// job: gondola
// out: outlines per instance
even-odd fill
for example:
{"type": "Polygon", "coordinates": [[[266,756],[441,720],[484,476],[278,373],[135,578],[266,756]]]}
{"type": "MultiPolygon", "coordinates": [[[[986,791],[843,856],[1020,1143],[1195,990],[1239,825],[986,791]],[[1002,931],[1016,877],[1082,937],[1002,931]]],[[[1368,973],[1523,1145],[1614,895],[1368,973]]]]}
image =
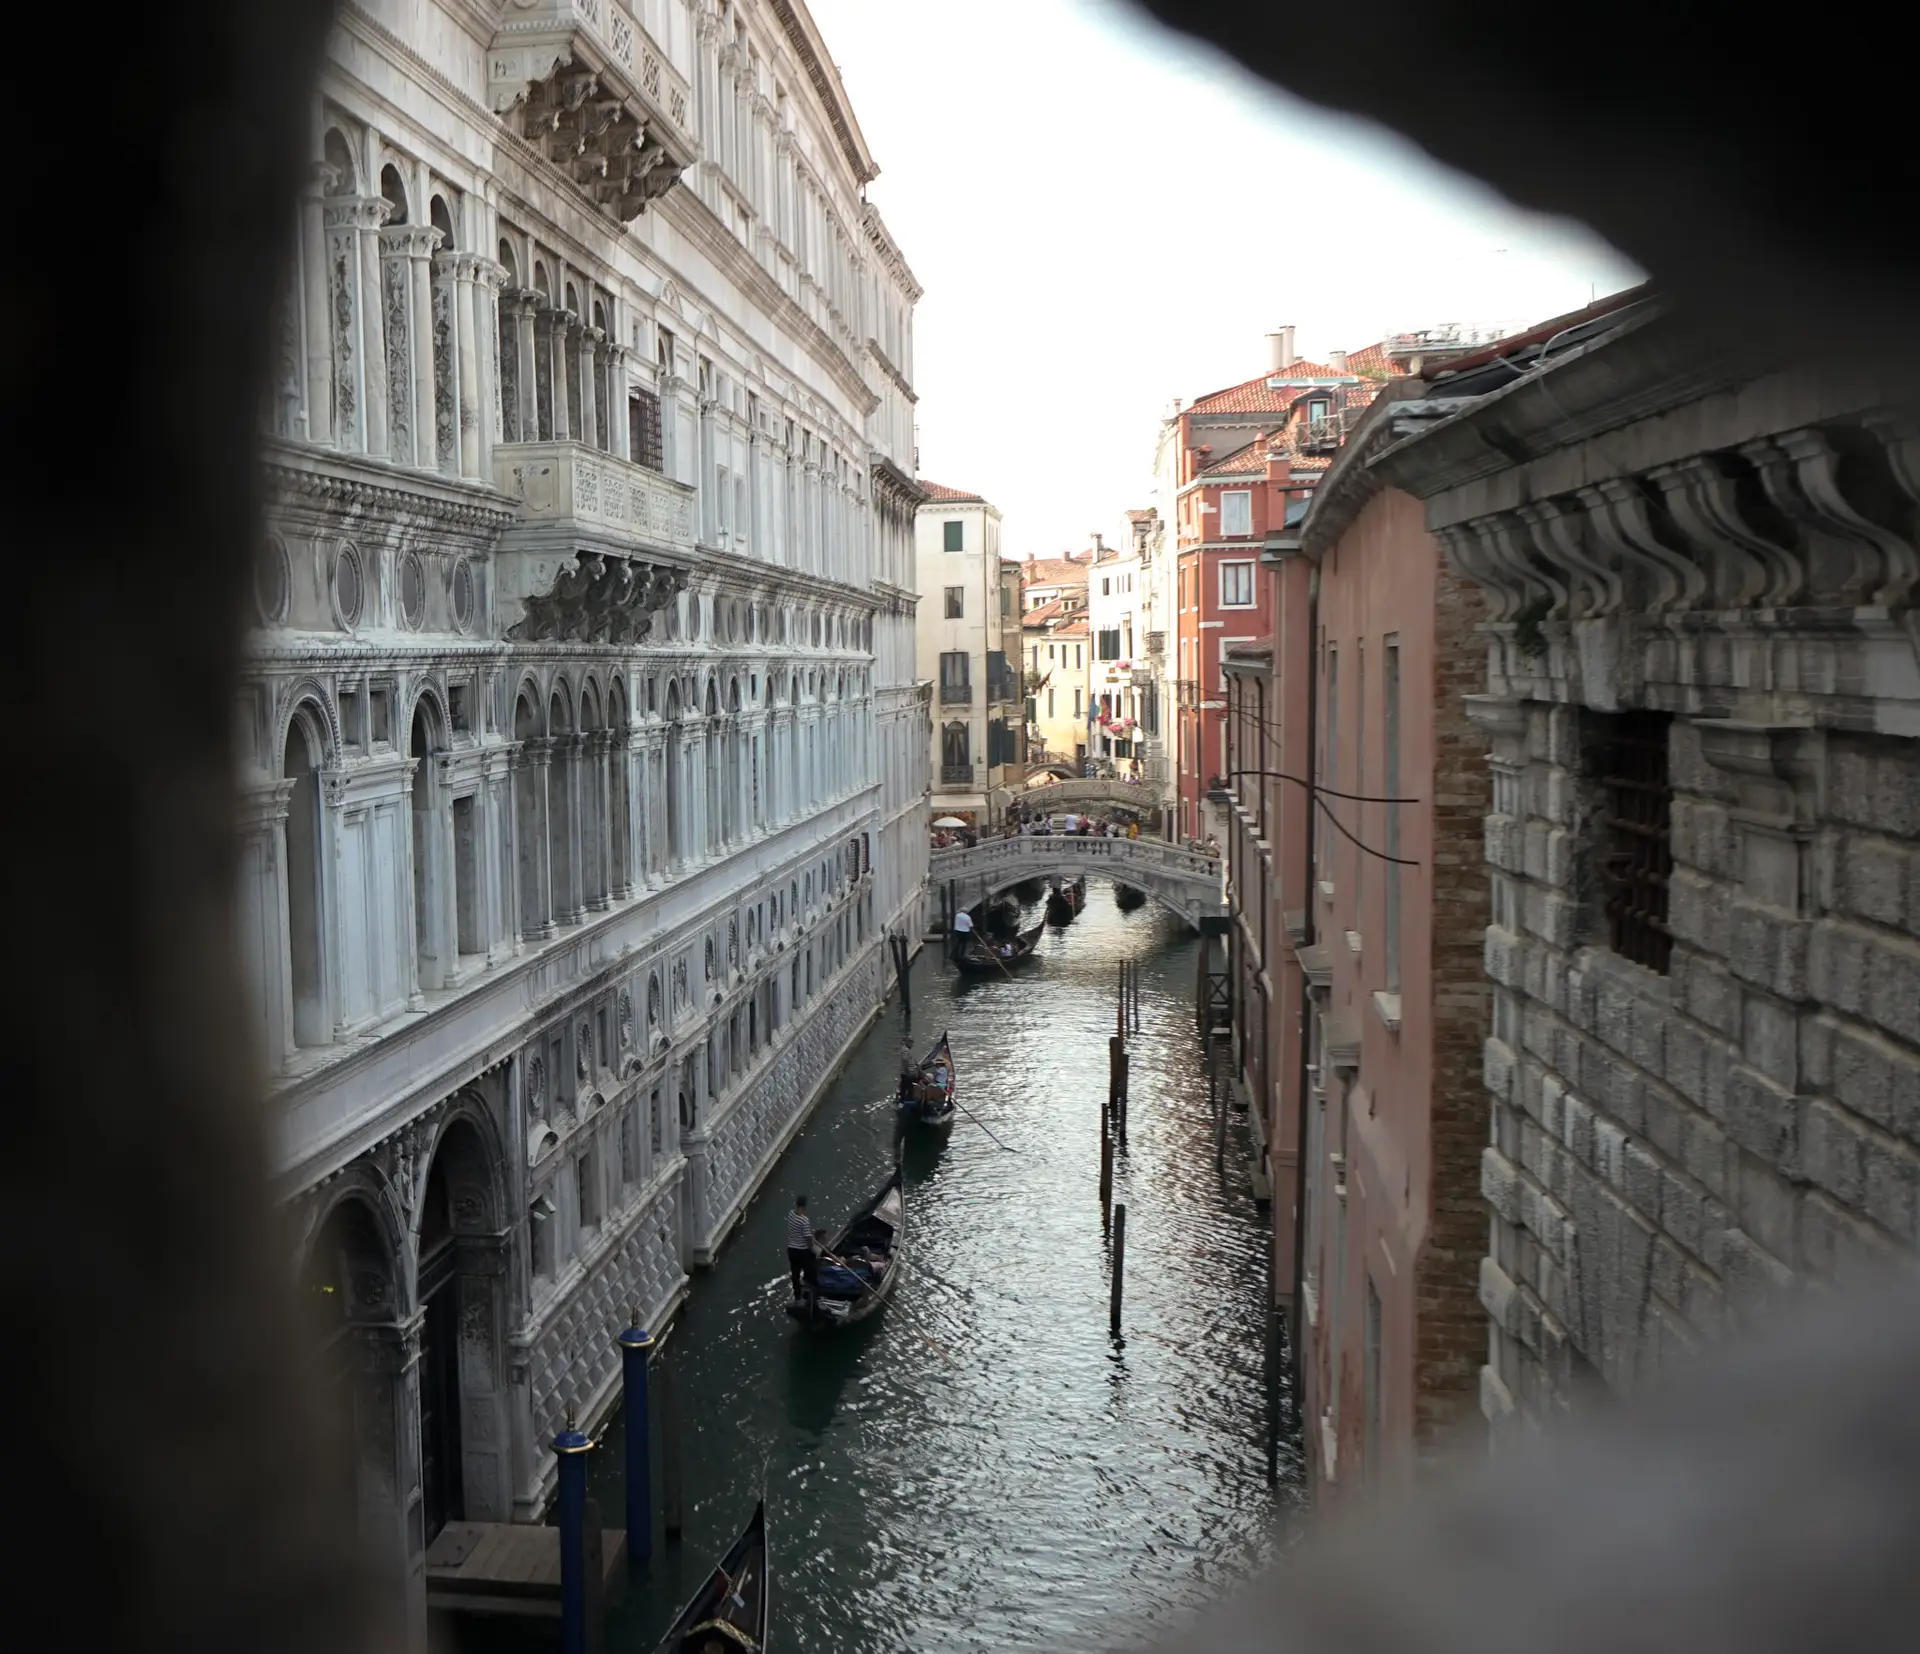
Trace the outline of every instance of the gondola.
{"type": "Polygon", "coordinates": [[[1133,911],[1145,904],[1147,897],[1144,891],[1122,882],[1115,882],[1115,903],[1121,911],[1133,911]]]}
{"type": "Polygon", "coordinates": [[[1010,940],[996,944],[978,936],[970,937],[954,957],[956,969],[969,974],[997,976],[1031,957],[1044,931],[1045,919],[1010,940]]]}
{"type": "Polygon", "coordinates": [[[770,1601],[769,1557],[764,1500],[757,1504],[749,1523],[712,1574],[679,1615],[658,1648],[656,1654],[756,1654],[766,1648],[770,1601]]]}
{"type": "Polygon", "coordinates": [[[897,1166],[884,1185],[847,1225],[827,1243],[816,1263],[813,1280],[803,1284],[801,1293],[788,1304],[788,1313],[812,1328],[837,1328],[861,1322],[877,1312],[893,1289],[904,1239],[903,1173],[897,1166]]]}
{"type": "Polygon", "coordinates": [[[1085,905],[1085,879],[1084,874],[1070,885],[1057,887],[1049,893],[1044,921],[1059,926],[1069,925],[1085,905]]]}
{"type": "MultiPolygon", "coordinates": [[[[936,1127],[951,1125],[956,1112],[954,1097],[957,1081],[947,1035],[943,1033],[919,1064],[901,1075],[897,1095],[897,1104],[901,1119],[936,1127]]],[[[970,939],[969,947],[981,945],[970,939]]]]}
{"type": "Polygon", "coordinates": [[[1035,877],[1021,881],[1013,887],[1015,895],[1024,903],[1032,903],[1041,900],[1046,893],[1046,883],[1043,877],[1035,877]]]}

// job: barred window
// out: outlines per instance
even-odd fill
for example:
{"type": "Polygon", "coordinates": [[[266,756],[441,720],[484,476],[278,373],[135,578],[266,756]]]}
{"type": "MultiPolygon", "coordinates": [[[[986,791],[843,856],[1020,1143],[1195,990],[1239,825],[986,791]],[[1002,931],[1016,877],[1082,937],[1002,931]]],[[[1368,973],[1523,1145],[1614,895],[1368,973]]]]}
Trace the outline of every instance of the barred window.
{"type": "Polygon", "coordinates": [[[629,457],[632,462],[657,472],[664,471],[664,463],[660,399],[654,392],[638,389],[629,392],[629,457]]]}
{"type": "Polygon", "coordinates": [[[1662,974],[1668,972],[1672,945],[1668,925],[1669,881],[1672,869],[1669,751],[1670,716],[1660,713],[1634,712],[1593,716],[1593,741],[1587,750],[1603,787],[1600,880],[1608,944],[1617,954],[1662,974]]]}

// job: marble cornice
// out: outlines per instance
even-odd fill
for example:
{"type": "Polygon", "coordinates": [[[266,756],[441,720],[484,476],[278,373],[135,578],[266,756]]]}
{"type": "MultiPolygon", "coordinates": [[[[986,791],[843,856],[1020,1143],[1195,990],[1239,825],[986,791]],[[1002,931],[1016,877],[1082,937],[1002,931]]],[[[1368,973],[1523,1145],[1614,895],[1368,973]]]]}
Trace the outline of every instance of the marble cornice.
{"type": "Polygon", "coordinates": [[[277,496],[292,501],[309,501],[326,510],[347,506],[384,513],[397,521],[414,521],[493,536],[514,521],[514,512],[503,496],[481,484],[454,482],[434,474],[391,467],[382,461],[263,437],[259,462],[267,488],[269,512],[273,511],[277,496]]]}

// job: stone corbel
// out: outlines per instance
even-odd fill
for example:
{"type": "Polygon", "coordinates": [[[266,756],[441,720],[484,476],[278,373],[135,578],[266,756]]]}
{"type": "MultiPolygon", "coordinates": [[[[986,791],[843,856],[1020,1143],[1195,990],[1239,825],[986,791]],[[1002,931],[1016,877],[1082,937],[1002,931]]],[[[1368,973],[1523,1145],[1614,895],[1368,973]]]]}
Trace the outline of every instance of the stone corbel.
{"type": "Polygon", "coordinates": [[[1854,606],[1866,603],[1898,603],[1911,593],[1920,574],[1920,559],[1904,536],[1869,517],[1847,498],[1837,471],[1841,456],[1825,432],[1804,428],[1748,444],[1740,451],[1756,465],[1771,502],[1804,533],[1808,547],[1806,559],[1811,601],[1854,606]]]}
{"type": "Polygon", "coordinates": [[[1531,527],[1540,556],[1563,565],[1570,573],[1567,613],[1570,620],[1609,616],[1620,612],[1624,596],[1619,576],[1588,548],[1584,513],[1568,510],[1562,502],[1549,499],[1519,506],[1518,513],[1531,527]]]}
{"type": "Polygon", "coordinates": [[[1488,619],[1495,623],[1509,622],[1527,601],[1525,583],[1517,581],[1501,560],[1483,521],[1445,525],[1435,531],[1449,563],[1459,575],[1481,588],[1488,601],[1488,619]]]}
{"type": "Polygon", "coordinates": [[[1751,520],[1751,510],[1741,498],[1739,481],[1715,455],[1702,453],[1648,472],[1648,480],[1660,490],[1666,509],[1681,533],[1700,548],[1703,562],[1711,571],[1706,606],[1723,612],[1792,603],[1804,585],[1804,571],[1794,551],[1770,539],[1751,520]]]}
{"type": "Polygon", "coordinates": [[[1703,570],[1684,554],[1665,544],[1652,516],[1650,500],[1636,481],[1616,477],[1577,489],[1577,495],[1588,508],[1589,519],[1600,547],[1621,566],[1638,576],[1645,611],[1656,613],[1694,608],[1705,593],[1707,582],[1703,570]]]}

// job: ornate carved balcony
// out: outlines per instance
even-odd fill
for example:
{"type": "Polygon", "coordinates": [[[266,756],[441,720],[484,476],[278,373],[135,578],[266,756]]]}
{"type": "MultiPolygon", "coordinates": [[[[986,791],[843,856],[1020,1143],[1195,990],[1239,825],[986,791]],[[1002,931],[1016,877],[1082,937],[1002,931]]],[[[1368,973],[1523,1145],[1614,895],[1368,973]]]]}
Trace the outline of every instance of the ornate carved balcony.
{"type": "Polygon", "coordinates": [[[651,629],[651,617],[684,588],[694,538],[691,488],[657,473],[578,443],[551,442],[498,444],[493,451],[495,487],[518,504],[517,520],[502,536],[495,572],[497,610],[510,638],[573,638],[603,642],[640,642],[651,629]]]}
{"type": "Polygon", "coordinates": [[[689,125],[690,92],[662,51],[619,0],[519,0],[495,35],[487,55],[491,105],[612,217],[623,222],[637,217],[648,201],[665,194],[698,153],[689,125]]]}

